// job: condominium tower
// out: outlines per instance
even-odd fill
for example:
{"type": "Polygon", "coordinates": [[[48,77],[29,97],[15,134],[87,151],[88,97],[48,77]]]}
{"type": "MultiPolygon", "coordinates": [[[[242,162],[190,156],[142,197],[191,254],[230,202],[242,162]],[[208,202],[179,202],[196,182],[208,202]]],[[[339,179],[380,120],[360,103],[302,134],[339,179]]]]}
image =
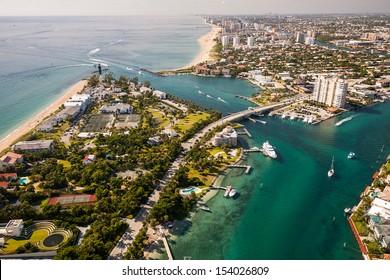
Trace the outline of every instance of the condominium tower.
{"type": "Polygon", "coordinates": [[[312,99],[317,102],[323,103],[329,106],[334,106],[332,107],[340,108],[344,107],[345,103],[346,94],[347,94],[348,83],[336,77],[323,76],[319,76],[316,81],[314,88],[312,99]]]}

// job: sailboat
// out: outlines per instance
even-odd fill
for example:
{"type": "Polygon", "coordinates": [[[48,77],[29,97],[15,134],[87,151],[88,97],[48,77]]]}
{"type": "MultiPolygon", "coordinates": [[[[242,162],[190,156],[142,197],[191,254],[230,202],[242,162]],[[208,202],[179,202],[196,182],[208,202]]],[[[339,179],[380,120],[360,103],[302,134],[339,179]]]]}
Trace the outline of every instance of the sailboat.
{"type": "Polygon", "coordinates": [[[327,175],[329,176],[327,177],[332,177],[334,174],[334,156],[333,156],[330,170],[329,170],[327,175]]]}

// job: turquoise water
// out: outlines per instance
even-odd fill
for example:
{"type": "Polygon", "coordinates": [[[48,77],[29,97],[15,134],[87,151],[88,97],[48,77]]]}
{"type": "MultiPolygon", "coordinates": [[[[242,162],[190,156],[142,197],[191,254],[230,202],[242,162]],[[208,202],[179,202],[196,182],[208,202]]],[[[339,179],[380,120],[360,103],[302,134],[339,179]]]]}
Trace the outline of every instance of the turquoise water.
{"type": "Polygon", "coordinates": [[[186,195],[190,195],[191,193],[192,192],[198,190],[199,190],[199,188],[193,187],[192,188],[183,190],[181,192],[186,195]]]}
{"type": "Polygon", "coordinates": [[[138,75],[139,68],[146,68],[154,70],[179,68],[189,63],[201,51],[197,41],[199,37],[211,30],[210,26],[205,24],[201,18],[196,16],[129,16],[122,17],[0,17],[0,46],[1,50],[0,61],[0,110],[2,114],[0,125],[0,140],[14,130],[22,123],[57,99],[62,92],[76,82],[91,75],[96,69],[95,64],[102,63],[110,65],[110,70],[119,76],[122,72],[129,76],[138,75]]]}
{"type": "Polygon", "coordinates": [[[390,102],[346,114],[314,126],[273,117],[266,117],[267,125],[247,121],[243,123],[252,135],[252,139],[245,137],[240,139],[244,146],[255,147],[267,140],[274,146],[279,157],[275,161],[258,153],[250,153],[242,162],[254,167],[249,176],[238,170],[232,170],[223,181],[221,185],[231,185],[240,193],[234,200],[224,199],[222,191],[207,203],[213,213],[197,213],[172,243],[173,253],[176,259],[181,259],[185,256],[190,256],[194,259],[356,259],[362,258],[343,211],[345,207],[358,204],[360,192],[372,181],[371,177],[389,153],[390,102]],[[333,155],[335,156],[335,175],[328,179],[327,174],[333,155]],[[354,119],[338,127],[333,124],[350,115],[355,115],[354,119]],[[351,149],[358,155],[352,160],[346,158],[351,149]],[[347,249],[342,248],[344,243],[348,244],[347,249]],[[385,145],[384,152],[380,149],[385,145]]]}

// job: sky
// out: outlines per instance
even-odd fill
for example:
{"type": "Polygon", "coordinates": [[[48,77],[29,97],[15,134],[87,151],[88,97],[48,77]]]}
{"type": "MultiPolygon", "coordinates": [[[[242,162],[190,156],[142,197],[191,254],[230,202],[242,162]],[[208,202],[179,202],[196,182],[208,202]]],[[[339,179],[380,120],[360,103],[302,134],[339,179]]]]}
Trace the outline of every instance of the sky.
{"type": "Polygon", "coordinates": [[[176,15],[199,14],[236,14],[293,13],[373,13],[378,12],[390,13],[390,0],[0,0],[0,16],[48,16],[71,15],[176,15]]]}

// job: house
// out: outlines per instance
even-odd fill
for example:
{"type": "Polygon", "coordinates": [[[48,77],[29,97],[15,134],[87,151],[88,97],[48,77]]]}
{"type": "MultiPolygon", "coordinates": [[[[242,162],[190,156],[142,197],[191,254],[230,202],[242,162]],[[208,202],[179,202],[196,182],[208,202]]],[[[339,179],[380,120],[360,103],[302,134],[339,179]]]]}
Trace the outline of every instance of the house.
{"type": "Polygon", "coordinates": [[[35,140],[33,141],[21,141],[12,146],[12,150],[15,151],[35,152],[46,151],[51,151],[54,146],[54,141],[52,140],[35,140]]]}
{"type": "Polygon", "coordinates": [[[9,187],[9,182],[4,181],[0,181],[0,187],[6,189],[9,187]]]}
{"type": "Polygon", "coordinates": [[[389,87],[390,85],[390,80],[388,79],[381,79],[377,81],[376,84],[377,87],[389,87]]]}
{"type": "Polygon", "coordinates": [[[0,228],[0,234],[4,234],[3,235],[16,237],[20,236],[23,229],[24,224],[22,219],[17,219],[19,220],[10,220],[5,227],[0,228]]]}
{"type": "Polygon", "coordinates": [[[140,88],[140,92],[142,93],[151,92],[152,90],[152,89],[148,87],[143,86],[140,88]]]}
{"type": "Polygon", "coordinates": [[[154,90],[153,92],[153,96],[154,96],[160,99],[165,99],[167,98],[167,94],[164,92],[158,90],[154,90]]]}
{"type": "Polygon", "coordinates": [[[18,178],[17,173],[4,173],[0,174],[0,181],[16,181],[18,178]]]}
{"type": "Polygon", "coordinates": [[[179,135],[175,130],[169,129],[164,129],[166,130],[162,130],[161,133],[161,134],[165,134],[172,138],[173,137],[178,137],[179,135]]]}
{"type": "Polygon", "coordinates": [[[109,106],[107,105],[102,106],[99,110],[100,113],[111,114],[119,113],[120,114],[131,114],[133,110],[133,107],[130,105],[129,104],[117,103],[117,104],[109,106]]]}
{"type": "Polygon", "coordinates": [[[155,137],[150,137],[147,142],[149,145],[156,146],[160,145],[162,142],[162,140],[160,136],[153,136],[155,137]]]}
{"type": "Polygon", "coordinates": [[[373,215],[378,216],[386,220],[390,220],[390,202],[379,198],[375,198],[371,204],[371,207],[369,211],[368,212],[369,215],[373,215]]]}
{"type": "Polygon", "coordinates": [[[93,163],[96,159],[96,156],[91,154],[88,154],[88,156],[87,154],[83,160],[82,164],[84,164],[84,165],[93,163]]]}
{"type": "Polygon", "coordinates": [[[11,152],[7,152],[5,155],[0,158],[0,171],[1,171],[7,167],[15,166],[17,164],[23,163],[23,155],[11,152]]]}

